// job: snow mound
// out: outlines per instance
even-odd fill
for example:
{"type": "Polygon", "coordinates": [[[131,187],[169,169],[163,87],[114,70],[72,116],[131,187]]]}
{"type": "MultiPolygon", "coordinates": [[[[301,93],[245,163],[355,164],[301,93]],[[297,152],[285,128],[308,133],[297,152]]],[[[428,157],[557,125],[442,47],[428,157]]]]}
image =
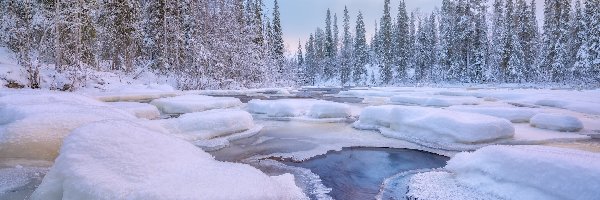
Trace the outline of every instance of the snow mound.
{"type": "Polygon", "coordinates": [[[307,199],[295,185],[293,176],[289,174],[271,177],[254,168],[244,164],[221,162],[214,160],[211,155],[182,140],[149,130],[135,123],[126,121],[106,121],[87,125],[77,129],[65,139],[60,155],[51,169],[32,196],[33,200],[42,199],[46,200],[61,199],[222,199],[307,199]]]}
{"type": "Polygon", "coordinates": [[[236,107],[242,105],[242,103],[239,99],[230,97],[216,97],[197,95],[186,95],[182,96],[157,99],[150,102],[150,104],[154,105],[159,108],[161,112],[169,114],[182,114],[187,113],[200,112],[215,109],[220,109],[236,107]]]}
{"type": "Polygon", "coordinates": [[[57,155],[63,138],[69,134],[72,130],[84,124],[111,119],[136,119],[133,115],[93,99],[67,93],[39,92],[33,92],[29,94],[18,93],[14,94],[10,94],[0,97],[0,158],[19,158],[53,160],[57,155]]]}
{"type": "Polygon", "coordinates": [[[428,181],[429,184],[442,186],[423,187],[416,192],[426,194],[442,194],[448,192],[446,188],[457,189],[464,188],[460,193],[481,192],[500,197],[500,199],[574,199],[591,200],[600,198],[600,185],[598,181],[600,177],[600,154],[561,148],[541,146],[488,146],[471,153],[467,152],[460,153],[451,159],[445,168],[453,175],[445,175],[437,173],[423,173],[420,178],[440,179],[436,181],[428,181]],[[454,182],[461,187],[446,187],[448,182],[454,182]]]}
{"type": "Polygon", "coordinates": [[[535,104],[541,106],[545,106],[559,108],[570,110],[577,112],[585,113],[590,114],[596,115],[600,115],[600,102],[588,102],[577,100],[572,100],[568,101],[552,99],[543,99],[536,101],[535,104]]]}
{"type": "Polygon", "coordinates": [[[223,110],[214,110],[202,112],[184,114],[177,118],[161,120],[164,127],[171,133],[177,135],[177,136],[190,141],[211,139],[217,137],[245,131],[255,127],[252,115],[245,111],[229,109],[223,110]]]}
{"type": "Polygon", "coordinates": [[[578,118],[571,116],[559,114],[540,113],[532,117],[530,122],[531,126],[539,128],[544,129],[554,130],[564,132],[577,132],[583,129],[583,124],[578,118]]]}
{"type": "Polygon", "coordinates": [[[148,104],[144,103],[130,102],[113,102],[108,104],[122,110],[124,110],[134,115],[139,118],[150,119],[156,119],[160,117],[160,112],[155,106],[148,104]]]}
{"type": "Polygon", "coordinates": [[[447,107],[455,105],[478,105],[480,102],[480,100],[474,97],[447,97],[425,96],[413,96],[401,95],[397,95],[390,98],[390,102],[395,104],[408,105],[430,106],[431,107],[447,107]]]}
{"type": "Polygon", "coordinates": [[[529,122],[532,117],[538,113],[534,110],[523,108],[499,107],[475,107],[457,106],[453,106],[448,109],[452,110],[464,112],[477,113],[502,118],[509,120],[514,123],[525,123],[529,122]]]}
{"type": "Polygon", "coordinates": [[[384,129],[388,127],[390,131],[380,131],[386,136],[394,138],[403,139],[411,138],[414,140],[418,140],[436,143],[459,143],[468,144],[489,142],[500,139],[507,138],[511,138],[514,134],[515,130],[511,123],[507,120],[485,115],[432,108],[393,106],[376,108],[366,108],[361,114],[360,118],[355,127],[374,127],[383,126],[384,129]],[[389,123],[389,127],[385,126],[389,123]]]}
{"type": "Polygon", "coordinates": [[[350,106],[342,103],[328,102],[323,102],[321,103],[317,103],[311,106],[310,110],[308,114],[310,116],[314,118],[346,118],[351,116],[351,110],[350,106]]]}
{"type": "MultiPolygon", "coordinates": [[[[247,108],[249,112],[256,114],[264,114],[269,117],[276,118],[296,118],[300,120],[307,118],[305,117],[316,119],[325,119],[322,121],[326,121],[330,119],[344,119],[350,116],[352,111],[351,107],[345,104],[320,100],[308,99],[291,99],[269,100],[259,100],[255,99],[248,102],[247,108]]],[[[310,119],[306,120],[310,122],[310,119]]]]}

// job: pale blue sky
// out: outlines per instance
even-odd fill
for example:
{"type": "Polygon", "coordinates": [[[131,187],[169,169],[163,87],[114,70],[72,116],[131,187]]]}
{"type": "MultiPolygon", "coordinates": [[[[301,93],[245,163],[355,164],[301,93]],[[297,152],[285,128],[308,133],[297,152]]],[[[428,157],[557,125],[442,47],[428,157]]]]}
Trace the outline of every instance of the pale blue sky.
{"type": "MultiPolygon", "coordinates": [[[[351,27],[352,33],[354,30],[354,23],[359,10],[362,11],[365,20],[368,36],[374,32],[375,20],[379,20],[383,12],[383,8],[384,0],[279,0],[280,9],[286,46],[291,52],[295,52],[297,48],[298,40],[301,40],[303,45],[310,34],[318,27],[324,27],[326,11],[329,8],[338,15],[338,23],[341,33],[342,29],[342,18],[344,6],[348,6],[350,14],[351,27]]],[[[436,7],[441,7],[442,0],[406,0],[407,8],[409,12],[417,8],[426,13],[430,12],[436,7]]],[[[397,12],[399,0],[391,0],[391,5],[392,17],[395,18],[397,12]]],[[[274,0],[263,0],[269,14],[273,6],[274,0]]],[[[541,11],[543,0],[537,0],[538,8],[541,11]]]]}

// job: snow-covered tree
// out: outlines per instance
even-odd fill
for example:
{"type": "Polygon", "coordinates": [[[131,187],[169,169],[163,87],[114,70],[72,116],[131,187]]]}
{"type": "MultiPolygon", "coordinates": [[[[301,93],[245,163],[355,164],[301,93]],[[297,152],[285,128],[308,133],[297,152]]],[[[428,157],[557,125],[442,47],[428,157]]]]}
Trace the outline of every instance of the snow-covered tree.
{"type": "Polygon", "coordinates": [[[353,58],[352,62],[353,66],[352,75],[353,73],[353,78],[354,82],[358,84],[367,75],[366,66],[369,62],[369,55],[368,51],[369,51],[366,38],[366,31],[363,16],[360,11],[357,16],[355,31],[353,58]]]}

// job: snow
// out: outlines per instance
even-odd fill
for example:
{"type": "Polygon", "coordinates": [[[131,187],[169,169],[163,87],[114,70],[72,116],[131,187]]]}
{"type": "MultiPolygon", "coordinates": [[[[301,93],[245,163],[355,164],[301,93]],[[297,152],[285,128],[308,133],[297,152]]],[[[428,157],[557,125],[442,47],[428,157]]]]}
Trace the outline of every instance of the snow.
{"type": "Polygon", "coordinates": [[[571,116],[560,114],[541,113],[532,117],[530,122],[531,126],[539,128],[559,131],[564,132],[575,132],[579,131],[583,129],[583,124],[578,118],[571,116]]]}
{"type": "Polygon", "coordinates": [[[184,114],[177,118],[162,120],[160,121],[169,132],[187,140],[193,141],[203,139],[203,140],[210,139],[217,137],[245,131],[255,127],[252,115],[245,111],[229,109],[222,110],[215,110],[184,114]]]}
{"type": "Polygon", "coordinates": [[[112,102],[107,104],[110,105],[122,110],[124,110],[139,118],[150,119],[156,119],[160,117],[160,112],[155,106],[148,104],[144,103],[130,102],[112,102]]]}
{"type": "MultiPolygon", "coordinates": [[[[598,199],[600,195],[600,186],[598,182],[600,178],[600,154],[576,150],[552,147],[538,146],[488,146],[473,152],[466,152],[458,154],[450,160],[445,168],[450,174],[431,173],[427,172],[416,177],[412,184],[427,183],[431,187],[422,187],[418,190],[410,191],[417,196],[421,197],[439,194],[448,193],[448,189],[461,190],[454,194],[462,194],[484,193],[490,196],[496,196],[502,199],[598,199]],[[458,186],[452,186],[447,183],[457,184],[458,186]]],[[[457,199],[463,199],[460,195],[457,199]]]]}
{"type": "Polygon", "coordinates": [[[0,158],[19,158],[52,160],[56,157],[63,138],[69,134],[72,130],[84,124],[111,119],[136,119],[133,115],[105,104],[96,100],[77,95],[66,93],[39,91],[32,91],[28,92],[23,92],[7,93],[0,97],[0,158]]]}
{"type": "Polygon", "coordinates": [[[308,114],[310,116],[314,118],[345,118],[350,117],[352,113],[351,108],[350,106],[342,103],[328,102],[325,102],[321,103],[317,103],[311,106],[310,110],[308,114]]]}
{"type": "Polygon", "coordinates": [[[414,105],[436,107],[448,107],[454,105],[478,105],[480,101],[479,99],[472,97],[458,97],[436,96],[423,96],[401,95],[391,96],[390,101],[391,103],[405,105],[414,105]]]}
{"type": "Polygon", "coordinates": [[[213,109],[220,109],[238,107],[242,105],[242,103],[239,99],[230,97],[216,97],[197,95],[185,95],[181,96],[172,97],[157,99],[150,102],[150,104],[154,105],[159,108],[160,111],[167,114],[182,114],[187,113],[200,112],[213,109]]]}
{"type": "Polygon", "coordinates": [[[399,106],[378,108],[384,110],[378,117],[379,112],[365,111],[361,115],[356,127],[367,126],[373,127],[382,126],[391,130],[382,132],[386,136],[400,139],[411,138],[437,143],[478,143],[494,141],[498,139],[509,138],[514,135],[514,128],[510,122],[504,119],[479,114],[451,111],[434,108],[411,107],[399,106]],[[386,127],[387,123],[390,127],[386,127]]]}
{"type": "Polygon", "coordinates": [[[352,115],[352,108],[347,104],[311,99],[290,99],[268,100],[260,100],[256,99],[248,102],[247,107],[248,111],[254,114],[263,114],[272,118],[301,120],[306,121],[331,122],[336,122],[344,120],[352,115]],[[317,120],[311,120],[313,119],[319,119],[317,120]]]}
{"type": "Polygon", "coordinates": [[[268,176],[257,169],[243,164],[220,162],[215,160],[207,153],[185,141],[147,129],[139,124],[127,121],[104,121],[86,125],[77,129],[65,139],[61,152],[54,165],[34,193],[32,199],[50,200],[55,199],[199,199],[307,199],[295,185],[293,176],[288,174],[277,176],[268,176]]]}
{"type": "Polygon", "coordinates": [[[453,106],[448,109],[457,111],[466,112],[477,113],[496,117],[503,118],[509,120],[514,123],[525,123],[529,122],[531,118],[539,112],[531,109],[525,108],[498,107],[492,107],[488,106],[486,107],[482,106],[478,107],[470,106],[453,106]]]}

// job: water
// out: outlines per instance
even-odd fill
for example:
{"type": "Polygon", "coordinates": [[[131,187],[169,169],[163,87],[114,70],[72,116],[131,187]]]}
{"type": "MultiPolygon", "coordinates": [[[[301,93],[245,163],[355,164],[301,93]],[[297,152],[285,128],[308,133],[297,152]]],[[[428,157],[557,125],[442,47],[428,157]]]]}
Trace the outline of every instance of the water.
{"type": "Polygon", "coordinates": [[[314,173],[320,176],[323,184],[333,190],[328,194],[335,199],[346,200],[355,200],[373,199],[379,191],[381,185],[385,179],[401,172],[419,169],[437,168],[445,166],[446,162],[449,158],[421,151],[404,149],[378,148],[346,148],[338,152],[330,152],[323,156],[316,157],[303,162],[283,162],[288,165],[310,169],[314,173]]]}

